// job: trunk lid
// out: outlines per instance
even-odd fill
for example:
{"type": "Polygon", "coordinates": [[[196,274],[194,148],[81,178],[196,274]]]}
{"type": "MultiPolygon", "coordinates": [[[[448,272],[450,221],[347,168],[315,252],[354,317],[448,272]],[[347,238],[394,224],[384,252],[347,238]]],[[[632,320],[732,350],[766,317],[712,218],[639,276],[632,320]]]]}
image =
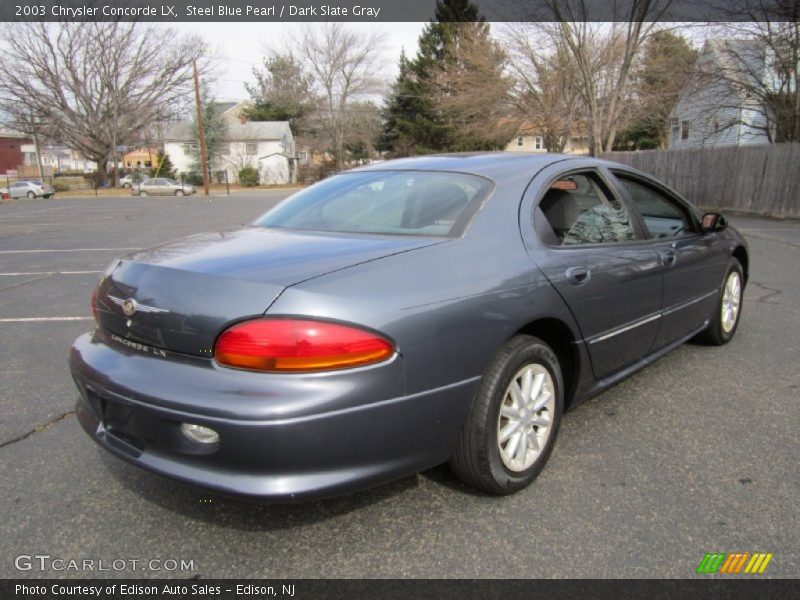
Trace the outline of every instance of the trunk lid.
{"type": "Polygon", "coordinates": [[[263,314],[286,287],[338,270],[373,260],[443,242],[439,239],[307,232],[250,227],[242,229],[200,234],[137,253],[119,261],[101,280],[97,297],[98,318],[101,326],[122,337],[146,345],[192,355],[211,357],[216,336],[231,322],[263,314]]]}

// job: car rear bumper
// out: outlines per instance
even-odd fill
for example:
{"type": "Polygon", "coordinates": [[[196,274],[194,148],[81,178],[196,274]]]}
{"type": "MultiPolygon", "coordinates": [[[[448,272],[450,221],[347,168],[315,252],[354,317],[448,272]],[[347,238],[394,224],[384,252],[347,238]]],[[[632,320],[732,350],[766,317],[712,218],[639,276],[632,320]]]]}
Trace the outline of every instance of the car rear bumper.
{"type": "Polygon", "coordinates": [[[419,471],[448,460],[455,446],[477,378],[419,394],[402,395],[402,359],[398,356],[382,365],[314,376],[256,374],[220,368],[207,359],[177,359],[146,354],[115,343],[104,331],[98,330],[77,339],[70,353],[70,368],[81,395],[75,411],[82,428],[102,447],[131,463],[190,484],[228,493],[284,501],[322,497],[361,489],[419,471]],[[208,446],[190,440],[180,430],[181,423],[191,423],[213,428],[219,435],[219,444],[208,446]]]}

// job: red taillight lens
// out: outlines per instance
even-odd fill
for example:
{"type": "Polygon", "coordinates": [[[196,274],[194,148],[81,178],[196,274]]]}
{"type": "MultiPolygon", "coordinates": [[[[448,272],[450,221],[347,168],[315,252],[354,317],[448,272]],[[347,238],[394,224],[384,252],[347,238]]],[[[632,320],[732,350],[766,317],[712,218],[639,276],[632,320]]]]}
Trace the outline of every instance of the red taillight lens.
{"type": "Polygon", "coordinates": [[[258,319],[237,324],[222,333],[215,344],[214,355],[217,362],[224,366],[251,370],[276,372],[318,371],[339,369],[372,364],[388,359],[394,352],[394,346],[382,337],[360,329],[328,322],[294,319],[258,319]]]}

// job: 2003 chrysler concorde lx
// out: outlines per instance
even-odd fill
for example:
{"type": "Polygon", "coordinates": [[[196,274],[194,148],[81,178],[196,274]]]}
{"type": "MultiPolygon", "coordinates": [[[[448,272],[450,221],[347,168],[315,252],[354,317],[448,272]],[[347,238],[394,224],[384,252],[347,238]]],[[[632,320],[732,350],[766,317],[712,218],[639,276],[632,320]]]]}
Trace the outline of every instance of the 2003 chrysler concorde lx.
{"type": "Polygon", "coordinates": [[[104,272],[92,297],[97,329],[77,339],[71,350],[71,369],[80,394],[76,414],[86,432],[104,448],[132,463],[182,481],[230,493],[282,499],[324,496],[370,486],[447,462],[467,482],[491,493],[511,493],[529,484],[542,469],[554,445],[563,412],[697,335],[716,345],[729,342],[736,330],[749,267],[745,240],[716,213],[701,214],[687,200],[641,172],[602,160],[554,155],[478,154],[422,157],[380,163],[337,175],[291,196],[247,227],[193,236],[117,260],[104,272]]]}

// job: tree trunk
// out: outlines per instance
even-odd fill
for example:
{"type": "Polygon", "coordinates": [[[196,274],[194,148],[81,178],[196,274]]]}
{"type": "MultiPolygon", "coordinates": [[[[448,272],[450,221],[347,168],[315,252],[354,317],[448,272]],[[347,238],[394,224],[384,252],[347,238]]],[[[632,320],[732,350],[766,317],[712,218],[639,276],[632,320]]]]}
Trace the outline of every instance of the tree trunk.
{"type": "Polygon", "coordinates": [[[101,187],[106,183],[107,179],[107,171],[108,159],[104,158],[97,161],[98,168],[97,171],[97,187],[101,187]]]}

